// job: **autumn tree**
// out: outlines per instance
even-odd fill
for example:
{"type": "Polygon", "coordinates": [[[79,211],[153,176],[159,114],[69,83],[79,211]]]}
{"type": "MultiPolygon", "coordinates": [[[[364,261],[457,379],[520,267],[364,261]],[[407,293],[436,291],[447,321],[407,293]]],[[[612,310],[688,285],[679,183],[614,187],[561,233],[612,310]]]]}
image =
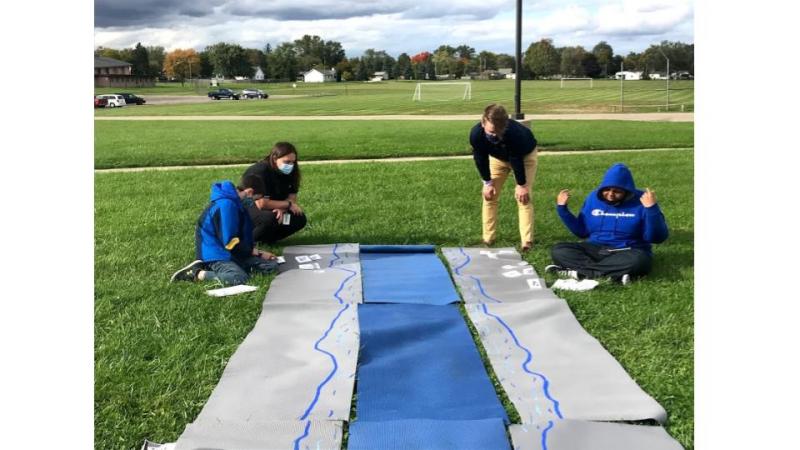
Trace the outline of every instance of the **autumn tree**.
{"type": "Polygon", "coordinates": [[[200,57],[194,49],[177,49],[170,52],[165,55],[163,69],[167,77],[178,79],[183,84],[186,79],[199,75],[201,67],[201,61],[200,57]]]}

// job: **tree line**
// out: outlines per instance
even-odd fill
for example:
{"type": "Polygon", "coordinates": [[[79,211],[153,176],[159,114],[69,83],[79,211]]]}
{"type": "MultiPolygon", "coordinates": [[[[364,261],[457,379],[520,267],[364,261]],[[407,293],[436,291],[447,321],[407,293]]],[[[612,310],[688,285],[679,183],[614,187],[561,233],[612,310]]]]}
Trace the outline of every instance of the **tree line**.
{"type": "MultiPolygon", "coordinates": [[[[340,42],[324,40],[318,36],[305,35],[300,39],[282,43],[274,48],[268,43],[263,49],[245,48],[237,44],[222,42],[207,46],[201,52],[194,49],[177,49],[167,53],[162,46],[143,46],[139,42],[133,48],[119,49],[99,47],[95,50],[95,56],[104,56],[132,63],[133,75],[170,78],[182,81],[190,78],[235,77],[253,77],[259,67],[268,80],[295,80],[299,74],[314,68],[321,70],[335,69],[336,81],[363,81],[372,78],[375,72],[386,72],[389,78],[419,80],[482,74],[504,68],[515,68],[515,56],[483,50],[479,52],[465,44],[456,46],[442,45],[432,52],[423,51],[413,55],[401,53],[396,59],[383,50],[368,49],[359,57],[348,58],[340,42]]],[[[542,39],[537,42],[531,43],[523,55],[520,77],[524,79],[537,79],[557,77],[608,77],[621,70],[640,71],[646,74],[666,71],[666,55],[670,62],[670,71],[685,70],[694,73],[694,44],[664,41],[639,53],[631,52],[624,56],[617,54],[607,42],[601,41],[590,50],[577,46],[556,47],[551,39],[542,39]]]]}

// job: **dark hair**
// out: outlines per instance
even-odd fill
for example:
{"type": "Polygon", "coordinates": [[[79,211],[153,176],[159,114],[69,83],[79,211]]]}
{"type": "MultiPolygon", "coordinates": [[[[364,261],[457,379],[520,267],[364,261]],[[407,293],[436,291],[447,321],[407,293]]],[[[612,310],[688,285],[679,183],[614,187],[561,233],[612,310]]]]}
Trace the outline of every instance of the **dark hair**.
{"type": "Polygon", "coordinates": [[[299,163],[299,157],[296,149],[294,145],[288,142],[277,142],[271,150],[269,154],[266,155],[263,161],[267,163],[272,170],[278,170],[276,160],[290,154],[295,154],[296,158],[294,170],[290,175],[293,179],[295,189],[299,189],[301,177],[299,163]]]}
{"type": "Polygon", "coordinates": [[[482,120],[485,120],[493,124],[497,133],[498,134],[502,135],[508,125],[509,116],[506,110],[502,105],[496,104],[491,104],[486,107],[482,116],[482,120]]]}
{"type": "Polygon", "coordinates": [[[242,191],[249,188],[253,188],[253,193],[262,196],[266,194],[266,190],[264,182],[262,178],[257,175],[251,174],[243,176],[237,188],[240,191],[242,191]]]}

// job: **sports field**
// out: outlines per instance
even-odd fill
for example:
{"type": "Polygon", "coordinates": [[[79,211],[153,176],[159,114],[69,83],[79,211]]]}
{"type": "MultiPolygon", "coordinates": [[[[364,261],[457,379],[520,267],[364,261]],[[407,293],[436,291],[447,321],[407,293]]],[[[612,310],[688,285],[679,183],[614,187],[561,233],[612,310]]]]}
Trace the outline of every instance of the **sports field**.
{"type": "MultiPolygon", "coordinates": [[[[260,88],[272,97],[266,100],[215,101],[209,100],[202,103],[173,105],[149,105],[97,110],[96,116],[146,115],[376,115],[399,114],[474,114],[488,103],[499,102],[513,107],[514,80],[479,81],[472,81],[472,100],[462,100],[465,87],[457,85],[423,86],[422,101],[412,101],[416,85],[415,81],[315,83],[281,83],[271,84],[230,83],[222,85],[236,91],[249,87],[260,88]]],[[[592,88],[584,81],[570,81],[562,88],[559,80],[523,80],[521,84],[521,98],[522,110],[529,114],[542,113],[607,112],[618,110],[621,103],[625,106],[625,111],[644,112],[664,111],[667,100],[666,81],[625,81],[623,86],[618,80],[595,80],[592,88]]],[[[179,83],[160,84],[153,88],[129,89],[97,89],[96,93],[119,92],[133,92],[146,98],[150,95],[181,95],[206,97],[209,87],[187,85],[181,88],[179,83]]],[[[671,111],[694,111],[694,81],[674,80],[670,82],[669,100],[671,111]]]]}
{"type": "MultiPolygon", "coordinates": [[[[95,174],[95,449],[138,449],[145,438],[163,442],[174,441],[202,408],[232,353],[253,326],[272,277],[255,277],[259,291],[220,300],[205,296],[203,284],[169,284],[170,274],[193,259],[194,223],[207,202],[210,183],[223,179],[239,180],[242,166],[95,174]]],[[[262,158],[272,143],[285,139],[298,145],[303,176],[300,201],[311,221],[306,229],[271,250],[280,254],[284,245],[347,242],[370,244],[435,244],[441,246],[477,246],[480,242],[480,182],[471,159],[416,162],[365,162],[303,166],[303,161],[422,156],[469,155],[467,133],[474,120],[294,121],[290,117],[277,121],[95,121],[95,169],[249,163],[262,158]]],[[[549,248],[556,242],[574,239],[555,215],[554,198],[561,188],[573,189],[573,211],[613,162],[629,164],[639,185],[655,189],[671,230],[669,240],[655,248],[656,263],[651,275],[625,288],[607,283],[588,293],[563,293],[579,321],[669,413],[668,432],[689,450],[694,448],[693,357],[693,197],[694,123],[628,121],[544,120],[532,124],[541,149],[559,152],[541,156],[534,191],[536,245],[525,257],[540,274],[550,261],[549,248]],[[640,149],[624,153],[574,154],[569,150],[640,149]]],[[[472,101],[462,101],[458,91],[412,103],[415,82],[266,85],[257,86],[280,98],[97,110],[97,116],[166,115],[307,115],[478,114],[489,101],[512,105],[513,81],[473,82],[472,101]]],[[[523,110],[527,113],[608,111],[608,104],[619,102],[619,81],[596,81],[593,90],[578,85],[561,89],[558,81],[523,81],[523,110]]],[[[501,203],[498,246],[517,246],[516,211],[508,188],[501,203]]],[[[657,104],[666,92],[658,90],[665,82],[626,82],[626,101],[657,104]]],[[[142,95],[198,95],[192,88],[170,85],[132,91],[142,95]]],[[[692,82],[683,82],[686,89],[672,93],[671,101],[693,110],[692,82]]],[[[504,402],[512,419],[518,416],[509,402],[504,402]]]]}

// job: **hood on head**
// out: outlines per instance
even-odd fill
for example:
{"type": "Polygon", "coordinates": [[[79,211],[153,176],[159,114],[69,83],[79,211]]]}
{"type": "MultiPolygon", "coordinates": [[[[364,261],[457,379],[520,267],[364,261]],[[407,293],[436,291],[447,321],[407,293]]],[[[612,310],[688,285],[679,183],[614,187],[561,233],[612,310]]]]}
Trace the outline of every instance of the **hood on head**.
{"type": "Polygon", "coordinates": [[[215,201],[224,198],[239,200],[238,192],[232,181],[225,181],[217,182],[213,184],[211,188],[210,201],[215,201]]]}
{"type": "Polygon", "coordinates": [[[623,189],[628,193],[625,199],[627,201],[635,193],[636,189],[631,171],[628,167],[621,163],[616,163],[607,170],[602,181],[598,187],[597,192],[598,197],[602,200],[602,197],[600,193],[603,189],[610,187],[615,187],[623,189]]]}

